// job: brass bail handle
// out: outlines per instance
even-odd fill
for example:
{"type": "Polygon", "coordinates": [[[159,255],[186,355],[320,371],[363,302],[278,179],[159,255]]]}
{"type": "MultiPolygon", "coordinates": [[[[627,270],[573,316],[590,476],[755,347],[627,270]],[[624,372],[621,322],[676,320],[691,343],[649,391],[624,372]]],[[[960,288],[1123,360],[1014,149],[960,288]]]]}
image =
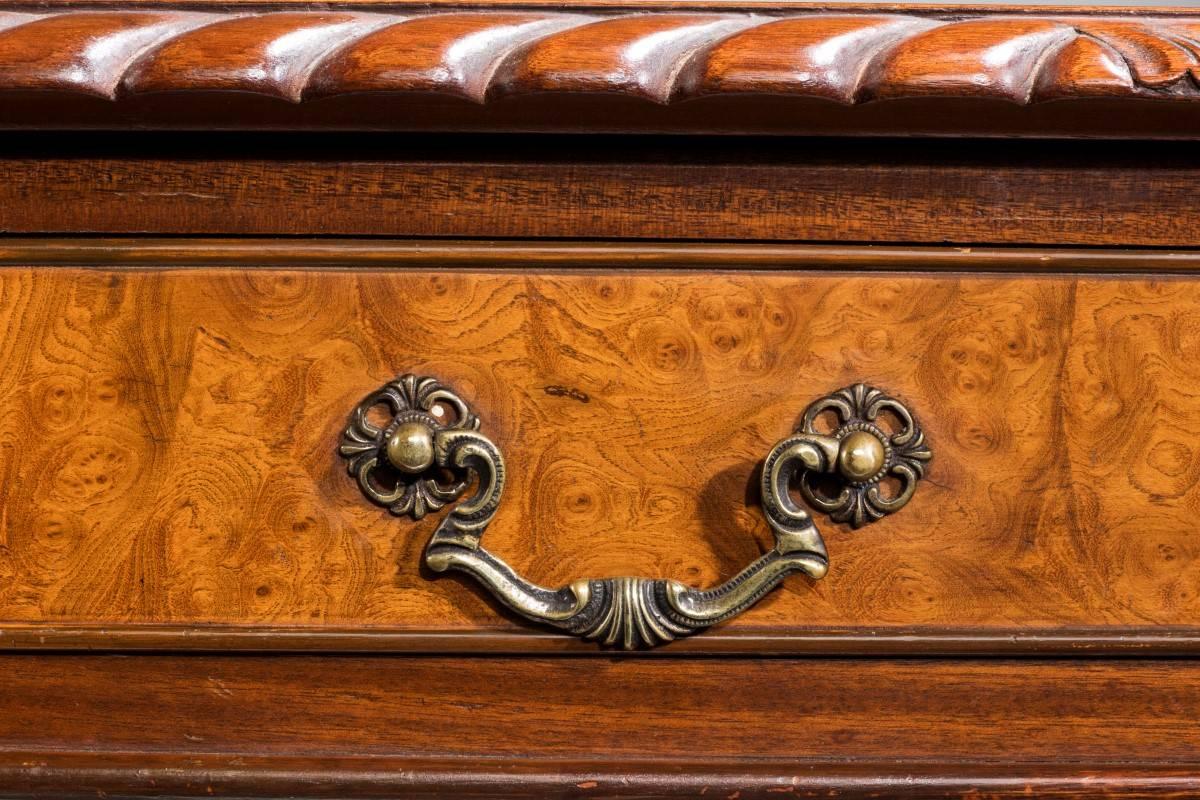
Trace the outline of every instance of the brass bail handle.
{"type": "Polygon", "coordinates": [[[820,580],[829,569],[826,546],[808,511],[794,500],[789,489],[796,484],[807,504],[856,529],[898,510],[910,501],[932,455],[914,417],[900,401],[864,383],[843,388],[809,404],[796,431],[778,442],[765,457],[761,485],[761,506],[774,538],[774,547],[725,583],[710,589],[697,589],[670,579],[632,577],[581,579],[553,590],[530,582],[482,546],[481,539],[499,508],[505,482],[505,464],[498,446],[479,432],[480,420],[460,396],[433,378],[405,374],[371,393],[353,411],[338,448],[366,497],[395,514],[417,519],[463,497],[475,473],[478,488],[456,505],[439,525],[425,549],[424,562],[435,571],[457,570],[470,574],[506,606],[526,618],[589,639],[630,649],[669,642],[740,614],[795,571],[820,580]],[[817,419],[830,412],[838,421],[828,434],[816,431],[817,419]],[[879,422],[881,412],[894,414],[898,430],[886,430],[879,422]],[[890,476],[900,487],[889,495],[881,490],[881,483],[890,476]],[[382,408],[388,423],[376,425],[368,412],[382,408]]]}

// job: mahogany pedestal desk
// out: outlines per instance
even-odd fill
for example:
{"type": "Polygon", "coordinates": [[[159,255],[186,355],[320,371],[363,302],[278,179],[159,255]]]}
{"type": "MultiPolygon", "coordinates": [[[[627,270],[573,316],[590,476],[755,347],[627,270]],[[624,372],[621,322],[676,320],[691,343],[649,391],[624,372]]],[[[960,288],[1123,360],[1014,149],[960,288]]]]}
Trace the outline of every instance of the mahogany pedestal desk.
{"type": "Polygon", "coordinates": [[[1185,797],[1200,796],[1200,152],[1200,9],[1135,7],[808,4],[783,0],[562,0],[269,2],[41,1],[0,6],[0,795],[15,797],[568,797],[572,798],[1185,797]]]}

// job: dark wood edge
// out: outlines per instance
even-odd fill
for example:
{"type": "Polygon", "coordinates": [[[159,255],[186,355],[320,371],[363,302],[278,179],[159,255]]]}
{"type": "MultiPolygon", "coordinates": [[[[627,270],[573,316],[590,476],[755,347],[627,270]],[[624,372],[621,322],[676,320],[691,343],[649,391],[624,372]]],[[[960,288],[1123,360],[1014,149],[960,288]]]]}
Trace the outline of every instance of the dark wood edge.
{"type": "Polygon", "coordinates": [[[183,624],[53,624],[5,623],[0,626],[0,652],[50,651],[137,652],[349,653],[539,655],[557,654],[638,657],[690,656],[917,657],[1194,657],[1200,655],[1200,627],[1007,629],[967,628],[775,628],[759,630],[713,630],[700,637],[682,639],[656,650],[627,653],[605,650],[570,636],[536,630],[471,629],[447,630],[183,624]]]}
{"type": "Polygon", "coordinates": [[[1003,248],[773,244],[566,242],[314,239],[235,239],[113,238],[48,239],[0,237],[0,266],[71,266],[112,269],[223,267],[309,269],[460,269],[517,270],[578,269],[663,270],[678,269],[951,272],[1157,274],[1189,274],[1200,271],[1200,250],[1174,250],[1003,248]]]}
{"type": "Polygon", "coordinates": [[[1122,9],[1046,7],[997,13],[942,4],[897,9],[743,3],[738,10],[712,2],[658,6],[579,3],[548,6],[535,1],[511,5],[258,5],[158,5],[110,3],[73,7],[0,2],[0,128],[337,129],[725,133],[1091,136],[1189,138],[1197,136],[1192,106],[1200,106],[1200,16],[1122,9]],[[863,106],[931,100],[952,103],[938,111],[845,113],[863,106]],[[1031,108],[1077,100],[1088,102],[1069,114],[1031,108]],[[1148,112],[1145,124],[1129,124],[1129,113],[1148,112]],[[1010,106],[1029,108],[1029,115],[1012,117],[1010,106]],[[994,122],[979,119],[991,103],[994,122]]]}
{"type": "Polygon", "coordinates": [[[1200,764],[927,763],[910,761],[817,763],[802,761],[711,763],[529,761],[512,759],[268,756],[167,753],[114,753],[92,752],[0,752],[0,797],[53,797],[108,796],[366,798],[381,797],[658,797],[703,796],[744,800],[785,796],[859,798],[886,796],[892,798],[1098,796],[1151,797],[1193,795],[1200,789],[1200,764]]]}

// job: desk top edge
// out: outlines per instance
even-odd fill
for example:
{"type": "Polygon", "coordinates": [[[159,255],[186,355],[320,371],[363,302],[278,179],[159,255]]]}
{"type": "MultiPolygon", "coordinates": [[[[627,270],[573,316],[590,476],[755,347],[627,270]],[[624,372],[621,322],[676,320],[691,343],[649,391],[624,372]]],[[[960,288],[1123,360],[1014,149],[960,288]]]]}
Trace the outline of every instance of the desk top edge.
{"type": "Polygon", "coordinates": [[[911,5],[892,8],[779,3],[615,5],[609,0],[567,4],[528,3],[377,5],[361,0],[319,8],[289,4],[163,4],[131,1],[87,6],[0,4],[0,129],[205,129],[475,131],[828,135],[1069,136],[1112,138],[1192,138],[1200,115],[1200,9],[911,5]]]}

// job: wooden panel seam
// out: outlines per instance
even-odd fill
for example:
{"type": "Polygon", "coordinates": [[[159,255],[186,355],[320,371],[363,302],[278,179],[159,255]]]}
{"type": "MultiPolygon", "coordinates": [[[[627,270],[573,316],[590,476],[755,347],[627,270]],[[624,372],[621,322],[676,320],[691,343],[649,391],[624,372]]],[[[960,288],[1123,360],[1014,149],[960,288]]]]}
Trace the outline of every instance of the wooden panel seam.
{"type": "Polygon", "coordinates": [[[985,247],[723,243],[558,242],[506,240],[355,239],[143,238],[50,238],[0,237],[0,266],[64,266],[120,269],[213,267],[323,269],[337,268],[538,270],[571,269],[618,269],[624,271],[718,268],[727,272],[784,270],[942,272],[1054,274],[1189,274],[1200,270],[1200,249],[999,248],[985,247]]]}
{"type": "Polygon", "coordinates": [[[1064,628],[1047,630],[966,628],[867,628],[861,629],[777,628],[766,631],[708,631],[702,636],[682,639],[658,649],[628,653],[599,649],[591,642],[541,630],[422,630],[408,629],[190,624],[58,624],[0,623],[0,652],[68,651],[83,652],[161,652],[396,653],[412,654],[583,655],[625,658],[716,655],[893,658],[897,656],[970,658],[985,657],[1200,657],[1200,628],[1064,628]]]}
{"type": "Polygon", "coordinates": [[[201,753],[127,753],[40,751],[0,751],[0,797],[32,797],[118,794],[122,796],[355,797],[496,797],[540,795],[582,798],[612,796],[662,797],[702,795],[746,800],[798,796],[926,798],[984,794],[995,798],[1058,795],[1148,797],[1193,793],[1200,789],[1200,763],[1116,763],[859,761],[699,762],[622,762],[501,759],[373,758],[323,758],[288,756],[217,756],[201,753]]]}

